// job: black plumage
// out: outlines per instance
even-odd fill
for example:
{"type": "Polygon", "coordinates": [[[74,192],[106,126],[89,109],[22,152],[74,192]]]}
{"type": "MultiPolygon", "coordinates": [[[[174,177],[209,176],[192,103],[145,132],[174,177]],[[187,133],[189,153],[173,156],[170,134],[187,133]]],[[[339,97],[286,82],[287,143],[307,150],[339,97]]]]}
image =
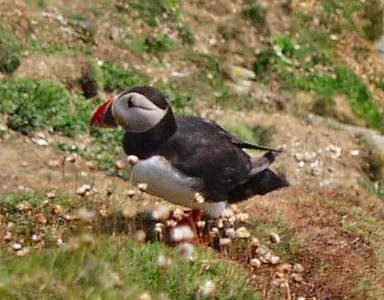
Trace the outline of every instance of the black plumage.
{"type": "Polygon", "coordinates": [[[148,131],[141,133],[126,132],[124,136],[123,147],[127,155],[135,155],[140,159],[145,159],[155,155],[163,156],[174,167],[179,170],[187,176],[200,179],[200,186],[194,187],[210,202],[224,201],[233,202],[243,200],[253,195],[265,193],[288,185],[287,181],[266,168],[273,162],[280,151],[244,142],[230,134],[215,123],[196,117],[174,117],[169,107],[166,115],[158,124],[148,131]],[[257,159],[252,159],[242,148],[269,150],[265,155],[257,159]]]}

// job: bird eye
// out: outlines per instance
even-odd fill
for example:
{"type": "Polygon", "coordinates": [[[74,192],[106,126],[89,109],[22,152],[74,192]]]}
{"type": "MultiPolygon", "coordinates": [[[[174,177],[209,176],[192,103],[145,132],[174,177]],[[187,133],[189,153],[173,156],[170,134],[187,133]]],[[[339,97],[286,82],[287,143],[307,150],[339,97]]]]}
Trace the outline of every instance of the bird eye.
{"type": "Polygon", "coordinates": [[[133,102],[132,97],[129,97],[128,100],[127,104],[129,108],[133,107],[133,102]]]}

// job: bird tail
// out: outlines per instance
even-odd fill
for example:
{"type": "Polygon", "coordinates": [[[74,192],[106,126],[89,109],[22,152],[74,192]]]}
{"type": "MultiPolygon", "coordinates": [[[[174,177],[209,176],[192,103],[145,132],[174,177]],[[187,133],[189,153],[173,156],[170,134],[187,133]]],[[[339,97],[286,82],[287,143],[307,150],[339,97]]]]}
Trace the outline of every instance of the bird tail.
{"type": "Polygon", "coordinates": [[[269,169],[265,169],[251,176],[249,180],[238,186],[229,193],[228,202],[232,203],[244,200],[250,197],[257,195],[264,195],[275,190],[285,187],[290,186],[286,179],[278,175],[269,169]]]}

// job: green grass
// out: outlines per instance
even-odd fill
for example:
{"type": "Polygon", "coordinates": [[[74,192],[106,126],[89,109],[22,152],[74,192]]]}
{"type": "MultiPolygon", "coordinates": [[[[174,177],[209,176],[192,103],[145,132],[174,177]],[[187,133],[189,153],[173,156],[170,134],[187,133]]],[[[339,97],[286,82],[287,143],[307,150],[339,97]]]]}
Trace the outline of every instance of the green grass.
{"type": "MultiPolygon", "coordinates": [[[[72,196],[60,192],[56,198],[44,203],[45,197],[43,192],[22,192],[1,197],[0,210],[5,222],[12,222],[13,226],[8,228],[12,233],[12,242],[21,240],[24,246],[30,248],[24,257],[16,257],[15,253],[3,239],[0,245],[0,299],[46,299],[67,298],[76,299],[80,298],[93,299],[136,299],[142,292],[147,291],[154,297],[164,293],[171,299],[199,299],[198,287],[207,280],[211,280],[217,285],[216,299],[259,299],[257,294],[247,282],[248,271],[216,257],[213,251],[206,248],[197,248],[192,261],[182,259],[175,249],[156,242],[140,244],[129,237],[128,232],[111,236],[103,231],[102,226],[112,226],[104,222],[92,227],[78,221],[66,221],[58,215],[51,214],[51,207],[58,204],[62,205],[64,214],[73,214],[80,207],[85,207],[89,210],[97,211],[104,201],[101,195],[87,199],[72,196]],[[160,253],[173,261],[168,268],[160,268],[157,262],[160,253]],[[43,245],[30,238],[34,232],[42,232],[43,245]],[[36,216],[42,213],[47,217],[48,223],[42,224],[37,222],[36,216]],[[58,247],[54,240],[59,232],[65,244],[58,247]],[[28,210],[20,210],[20,203],[28,204],[28,210]]],[[[116,210],[119,202],[127,202],[117,197],[113,202],[116,210]]]]}
{"type": "Polygon", "coordinates": [[[160,22],[167,21],[176,21],[178,18],[180,13],[179,2],[178,0],[158,0],[138,1],[136,0],[131,4],[133,8],[138,11],[141,19],[145,20],[146,23],[151,26],[157,26],[160,22]]]}
{"type": "Polygon", "coordinates": [[[250,126],[245,124],[237,123],[231,123],[226,125],[225,123],[224,128],[236,136],[239,137],[245,141],[262,145],[269,145],[273,137],[275,130],[274,128],[269,128],[258,125],[250,126]]]}
{"type": "Polygon", "coordinates": [[[18,39],[12,31],[6,30],[1,30],[0,33],[0,72],[13,73],[19,66],[21,62],[21,49],[19,44],[18,39]]]}
{"type": "Polygon", "coordinates": [[[249,0],[245,2],[247,2],[248,6],[241,12],[242,16],[250,21],[252,25],[258,28],[263,28],[265,25],[265,12],[263,8],[258,3],[258,1],[253,0],[249,0]]]}
{"type": "Polygon", "coordinates": [[[82,97],[78,95],[71,95],[62,83],[51,81],[41,81],[37,82],[30,80],[3,80],[0,80],[0,97],[2,100],[0,103],[0,112],[9,116],[8,120],[8,124],[10,128],[27,135],[32,134],[35,130],[48,129],[70,136],[74,136],[78,133],[83,132],[88,129],[89,117],[93,109],[92,103],[88,102],[82,97]]]}

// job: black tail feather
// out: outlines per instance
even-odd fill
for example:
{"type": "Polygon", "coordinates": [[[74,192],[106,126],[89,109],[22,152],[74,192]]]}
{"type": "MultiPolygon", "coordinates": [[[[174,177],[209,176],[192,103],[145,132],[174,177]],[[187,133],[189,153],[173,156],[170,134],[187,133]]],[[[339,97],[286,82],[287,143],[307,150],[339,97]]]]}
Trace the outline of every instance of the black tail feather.
{"type": "Polygon", "coordinates": [[[289,184],[286,180],[269,169],[266,169],[261,172],[254,175],[247,181],[234,189],[229,193],[229,197],[228,202],[232,203],[244,200],[255,195],[264,195],[275,190],[285,187],[289,186],[289,184]]]}

